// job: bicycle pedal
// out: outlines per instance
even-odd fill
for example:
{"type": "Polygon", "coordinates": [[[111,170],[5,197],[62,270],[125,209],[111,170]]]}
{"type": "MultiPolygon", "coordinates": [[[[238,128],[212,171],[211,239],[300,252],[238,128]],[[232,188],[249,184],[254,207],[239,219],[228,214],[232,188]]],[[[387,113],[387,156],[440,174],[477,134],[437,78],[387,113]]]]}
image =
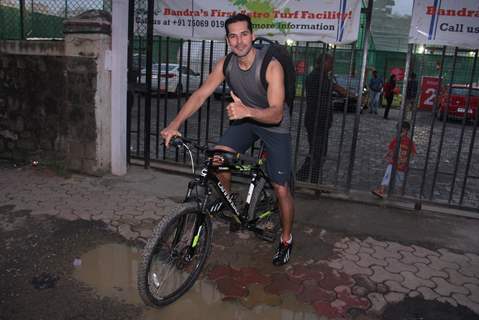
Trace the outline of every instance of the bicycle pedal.
{"type": "Polygon", "coordinates": [[[263,232],[258,234],[259,237],[263,240],[270,242],[274,242],[275,240],[275,234],[274,232],[264,231],[263,232]]]}

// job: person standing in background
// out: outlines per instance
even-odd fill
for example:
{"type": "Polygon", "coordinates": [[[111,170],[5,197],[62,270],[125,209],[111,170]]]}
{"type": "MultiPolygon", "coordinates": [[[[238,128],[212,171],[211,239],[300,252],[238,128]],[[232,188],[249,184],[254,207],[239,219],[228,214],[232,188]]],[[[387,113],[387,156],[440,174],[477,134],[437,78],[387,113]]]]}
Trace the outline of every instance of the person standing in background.
{"type": "Polygon", "coordinates": [[[415,72],[412,72],[409,78],[407,83],[406,94],[406,104],[405,102],[406,117],[407,121],[412,119],[412,113],[416,105],[416,99],[418,91],[418,83],[415,72]]]}
{"type": "Polygon", "coordinates": [[[378,113],[378,109],[379,101],[382,89],[383,89],[383,80],[378,77],[377,75],[377,71],[373,69],[372,76],[372,77],[369,82],[369,113],[379,114],[378,113]]]}
{"type": "Polygon", "coordinates": [[[386,107],[384,113],[384,119],[388,119],[388,115],[393,101],[394,95],[395,94],[394,90],[396,86],[396,75],[392,74],[389,79],[389,80],[384,86],[384,96],[386,99],[386,107]]]}

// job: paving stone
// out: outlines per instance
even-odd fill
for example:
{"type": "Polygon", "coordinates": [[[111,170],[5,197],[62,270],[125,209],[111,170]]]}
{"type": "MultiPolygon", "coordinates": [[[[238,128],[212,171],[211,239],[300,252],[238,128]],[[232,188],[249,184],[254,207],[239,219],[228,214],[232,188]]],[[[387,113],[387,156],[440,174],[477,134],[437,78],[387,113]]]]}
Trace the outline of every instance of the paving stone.
{"type": "Polygon", "coordinates": [[[436,298],[436,300],[442,303],[447,303],[455,307],[457,307],[458,304],[456,300],[450,297],[440,297],[436,298]]]}
{"type": "Polygon", "coordinates": [[[368,299],[361,297],[356,296],[351,293],[351,288],[347,286],[342,286],[335,288],[335,290],[337,294],[337,299],[346,303],[343,307],[346,311],[353,308],[367,310],[370,306],[370,302],[368,299]]]}
{"type": "Polygon", "coordinates": [[[307,285],[309,286],[304,286],[303,290],[297,294],[297,299],[302,302],[310,304],[316,302],[333,302],[336,298],[336,293],[332,291],[324,289],[318,286],[311,286],[307,285]]]}
{"type": "Polygon", "coordinates": [[[123,224],[118,227],[118,232],[124,237],[129,240],[133,240],[137,238],[140,235],[136,232],[132,231],[131,226],[128,224],[123,224]]]}
{"type": "Polygon", "coordinates": [[[368,268],[364,268],[359,266],[355,263],[347,260],[343,262],[343,266],[342,271],[350,275],[359,274],[370,275],[374,274],[372,270],[368,268]]]}
{"type": "Polygon", "coordinates": [[[145,239],[149,239],[152,235],[153,234],[153,230],[150,228],[141,228],[139,229],[134,230],[138,232],[139,232],[141,237],[145,239]]]}
{"type": "Polygon", "coordinates": [[[401,262],[407,264],[417,264],[415,263],[429,264],[430,262],[430,260],[426,258],[416,256],[410,252],[407,252],[401,251],[402,259],[400,259],[401,262]]]}
{"type": "Polygon", "coordinates": [[[414,251],[414,248],[410,246],[406,246],[396,242],[386,242],[387,244],[387,248],[389,251],[396,252],[410,252],[410,253],[414,251]]]}
{"type": "Polygon", "coordinates": [[[387,264],[387,262],[383,260],[377,259],[373,257],[369,254],[363,253],[359,252],[361,253],[358,253],[359,259],[360,260],[355,263],[361,267],[369,267],[373,265],[384,266],[388,265],[387,264]]]}
{"type": "Polygon", "coordinates": [[[454,253],[446,249],[441,249],[437,250],[441,253],[441,260],[449,262],[453,262],[460,265],[461,266],[467,266],[471,263],[470,259],[466,256],[467,255],[454,253]]]}
{"type": "Polygon", "coordinates": [[[381,260],[385,260],[387,258],[393,258],[400,259],[402,256],[397,252],[387,250],[387,248],[385,248],[378,246],[374,246],[375,253],[372,255],[373,257],[381,260]]]}
{"type": "Polygon", "coordinates": [[[454,293],[453,295],[452,293],[452,298],[460,304],[467,307],[476,313],[479,314],[479,303],[477,303],[473,301],[469,298],[462,294],[454,293]]]}
{"type": "MultiPolygon", "coordinates": [[[[309,227],[305,227],[303,230],[304,233],[308,235],[311,235],[313,232],[314,231],[313,228],[309,227]]],[[[347,248],[346,244],[344,248],[347,248]]]]}
{"type": "Polygon", "coordinates": [[[367,296],[370,292],[370,290],[366,289],[367,288],[360,286],[356,285],[351,288],[352,294],[359,297],[363,297],[367,296]]]}
{"type": "Polygon", "coordinates": [[[472,253],[465,253],[465,256],[467,256],[471,262],[471,264],[479,266],[479,255],[472,253]]]}
{"type": "Polygon", "coordinates": [[[224,295],[223,300],[231,299],[235,299],[243,297],[246,297],[249,293],[248,289],[244,286],[238,282],[231,278],[227,277],[216,280],[218,286],[217,287],[220,292],[224,295]]]}
{"type": "Polygon", "coordinates": [[[288,276],[293,279],[296,279],[300,281],[310,280],[312,279],[318,282],[318,284],[320,280],[324,279],[324,275],[320,270],[319,272],[319,268],[314,265],[308,265],[308,266],[300,264],[296,264],[292,266],[292,267],[288,272],[288,276]]]}
{"type": "Polygon", "coordinates": [[[479,276],[479,265],[470,265],[466,267],[462,266],[461,266],[458,271],[467,277],[474,277],[478,278],[479,276]]]}
{"type": "Polygon", "coordinates": [[[352,277],[355,282],[356,286],[359,286],[364,288],[369,292],[367,293],[371,292],[376,291],[377,287],[376,283],[369,278],[368,276],[362,275],[353,275],[352,277]]]}
{"type": "Polygon", "coordinates": [[[437,287],[433,290],[442,296],[449,296],[453,293],[457,293],[467,295],[469,294],[469,290],[465,287],[457,286],[450,283],[442,278],[436,277],[432,277],[431,280],[436,283],[437,287]]]}
{"type": "Polygon", "coordinates": [[[342,259],[351,261],[356,262],[360,260],[359,256],[356,254],[350,254],[343,252],[344,253],[340,253],[339,255],[342,259]]]}
{"type": "Polygon", "coordinates": [[[364,242],[369,244],[373,246],[377,246],[385,248],[388,244],[388,243],[383,241],[379,241],[371,237],[367,237],[364,241],[364,242]]]}
{"type": "Polygon", "coordinates": [[[348,243],[348,248],[343,252],[349,254],[354,255],[358,253],[361,247],[357,242],[351,241],[349,242],[348,243]]]}
{"type": "Polygon", "coordinates": [[[362,253],[363,254],[371,255],[371,254],[375,253],[375,250],[369,247],[360,246],[362,247],[359,250],[358,255],[362,253]]]}
{"type": "Polygon", "coordinates": [[[318,316],[323,317],[327,319],[333,319],[337,320],[346,319],[346,314],[342,313],[345,311],[341,308],[335,307],[330,304],[332,303],[316,302],[312,304],[318,316]]]}
{"type": "Polygon", "coordinates": [[[467,277],[465,276],[461,273],[456,270],[446,268],[446,269],[443,270],[449,274],[448,280],[449,282],[455,285],[462,286],[466,283],[473,284],[479,284],[479,279],[475,278],[476,277],[467,277]]]}
{"type": "Polygon", "coordinates": [[[339,241],[335,242],[333,246],[338,249],[347,249],[348,247],[348,240],[345,240],[348,238],[344,238],[339,241]]]}
{"type": "Polygon", "coordinates": [[[248,286],[252,284],[256,284],[267,285],[271,283],[271,279],[267,276],[261,273],[258,269],[250,267],[243,267],[245,268],[240,268],[240,270],[235,274],[234,275],[234,279],[235,279],[245,286],[248,286]]]}
{"type": "Polygon", "coordinates": [[[289,292],[296,294],[299,294],[303,289],[300,281],[295,279],[291,279],[285,274],[281,274],[277,273],[271,275],[271,284],[265,287],[265,292],[278,295],[282,293],[289,292]]]}
{"type": "Polygon", "coordinates": [[[416,290],[420,293],[425,300],[435,300],[435,299],[440,296],[434,291],[430,288],[426,287],[418,287],[416,290]]]}
{"type": "Polygon", "coordinates": [[[353,278],[348,274],[344,272],[335,270],[326,265],[322,264],[317,266],[318,268],[317,270],[323,273],[324,277],[319,283],[322,288],[328,290],[332,290],[339,286],[351,286],[354,282],[353,278]]]}
{"type": "Polygon", "coordinates": [[[433,251],[430,250],[426,248],[414,245],[411,247],[415,250],[412,253],[417,256],[419,257],[423,257],[434,256],[439,257],[440,255],[440,253],[433,251]]]}
{"type": "Polygon", "coordinates": [[[401,284],[402,286],[412,290],[416,290],[419,287],[426,287],[433,288],[435,287],[435,283],[430,280],[426,280],[418,277],[413,273],[408,271],[403,271],[405,272],[401,272],[401,274],[404,278],[404,280],[401,284]]]}
{"type": "Polygon", "coordinates": [[[479,303],[479,285],[475,284],[465,284],[465,287],[470,291],[470,295],[468,297],[471,301],[475,303],[479,303]]]}
{"type": "Polygon", "coordinates": [[[74,214],[70,212],[63,212],[59,214],[58,217],[69,221],[74,221],[79,220],[79,217],[78,217],[74,214]]]}
{"type": "Polygon", "coordinates": [[[264,291],[262,286],[258,285],[252,285],[248,287],[249,294],[247,296],[240,298],[240,303],[248,309],[252,309],[257,306],[262,305],[273,306],[277,306],[281,305],[282,299],[277,295],[269,294],[264,291]]]}
{"type": "Polygon", "coordinates": [[[388,265],[384,268],[388,271],[394,273],[400,273],[404,271],[417,272],[418,272],[418,269],[414,265],[402,263],[398,259],[394,258],[385,258],[388,263],[388,265]]]}
{"type": "Polygon", "coordinates": [[[389,292],[389,288],[384,284],[382,283],[378,283],[376,287],[376,291],[381,294],[385,294],[389,292]]]}
{"type": "Polygon", "coordinates": [[[393,280],[387,280],[386,282],[385,280],[385,285],[387,285],[390,291],[396,292],[399,293],[405,293],[405,294],[409,293],[410,289],[403,286],[398,282],[393,280]]]}
{"type": "Polygon", "coordinates": [[[414,265],[418,268],[419,272],[416,272],[416,276],[417,276],[423,279],[429,279],[434,276],[435,277],[439,277],[446,278],[449,276],[446,272],[434,269],[422,263],[415,263],[414,265]]]}
{"type": "Polygon", "coordinates": [[[390,280],[397,281],[395,282],[401,283],[404,279],[400,274],[392,273],[386,270],[384,267],[380,266],[373,266],[370,268],[374,271],[373,275],[369,276],[369,278],[373,281],[377,283],[381,283],[390,280]]]}
{"type": "Polygon", "coordinates": [[[459,265],[453,262],[448,262],[441,259],[435,256],[430,256],[429,259],[431,262],[428,266],[434,269],[439,270],[443,270],[447,268],[450,269],[459,270],[459,265]]]}
{"type": "Polygon", "coordinates": [[[377,293],[371,293],[367,296],[371,304],[371,308],[367,311],[374,313],[375,314],[381,315],[387,305],[387,302],[384,296],[384,295],[377,293]]]}
{"type": "Polygon", "coordinates": [[[335,259],[327,262],[328,266],[334,269],[339,270],[343,269],[342,259],[335,259]]]}
{"type": "Polygon", "coordinates": [[[384,297],[387,302],[391,304],[395,304],[400,302],[405,298],[405,294],[404,293],[396,292],[390,292],[386,294],[385,293],[384,297]]]}

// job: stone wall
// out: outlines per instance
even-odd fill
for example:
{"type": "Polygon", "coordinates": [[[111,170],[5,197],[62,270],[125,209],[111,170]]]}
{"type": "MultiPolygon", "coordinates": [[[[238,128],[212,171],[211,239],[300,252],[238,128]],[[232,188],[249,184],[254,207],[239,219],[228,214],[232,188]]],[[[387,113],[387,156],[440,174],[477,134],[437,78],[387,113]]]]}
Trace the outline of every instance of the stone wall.
{"type": "Polygon", "coordinates": [[[7,41],[0,41],[0,157],[28,161],[37,160],[46,163],[53,162],[69,169],[90,174],[100,175],[110,172],[111,166],[111,17],[107,11],[91,10],[65,21],[64,40],[7,41]]]}
{"type": "Polygon", "coordinates": [[[90,58],[56,56],[0,54],[0,157],[18,160],[59,161],[64,162],[67,168],[88,173],[92,173],[96,156],[96,135],[95,104],[96,80],[97,72],[95,60],[90,58]]]}

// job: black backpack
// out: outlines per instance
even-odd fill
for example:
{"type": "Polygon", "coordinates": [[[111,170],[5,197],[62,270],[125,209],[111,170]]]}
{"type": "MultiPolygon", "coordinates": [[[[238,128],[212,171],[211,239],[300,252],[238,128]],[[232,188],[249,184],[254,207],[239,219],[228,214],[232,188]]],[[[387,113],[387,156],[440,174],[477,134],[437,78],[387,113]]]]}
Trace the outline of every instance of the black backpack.
{"type": "MultiPolygon", "coordinates": [[[[267,89],[266,74],[266,70],[269,63],[273,57],[281,63],[284,72],[285,101],[288,106],[291,114],[292,111],[294,100],[296,93],[296,76],[295,67],[291,56],[287,48],[279,43],[263,37],[257,37],[254,42],[254,47],[260,49],[264,46],[268,46],[268,49],[263,59],[261,68],[260,77],[261,78],[256,80],[261,83],[265,89],[267,89]]],[[[231,88],[228,75],[231,69],[229,63],[233,54],[234,53],[229,53],[225,59],[223,67],[223,74],[224,74],[229,87],[231,88]]]]}

